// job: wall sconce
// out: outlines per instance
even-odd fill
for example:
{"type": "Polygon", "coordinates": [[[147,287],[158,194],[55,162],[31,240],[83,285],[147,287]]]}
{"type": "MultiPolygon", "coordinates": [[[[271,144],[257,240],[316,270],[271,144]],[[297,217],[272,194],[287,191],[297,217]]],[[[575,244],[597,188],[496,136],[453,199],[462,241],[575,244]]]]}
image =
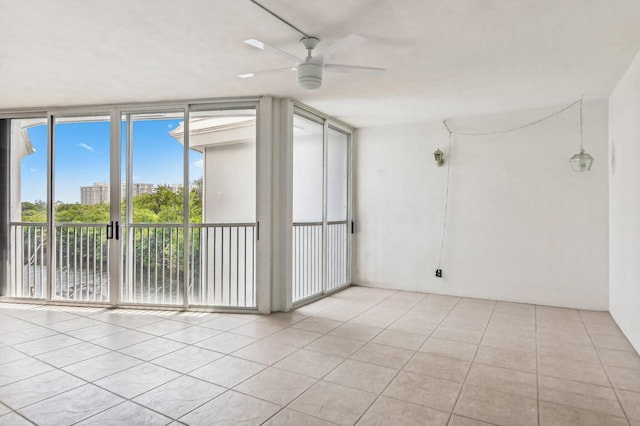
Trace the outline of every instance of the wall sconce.
{"type": "Polygon", "coordinates": [[[438,166],[442,166],[444,162],[444,154],[439,148],[433,153],[435,161],[438,166]]]}
{"type": "Polygon", "coordinates": [[[583,147],[583,99],[581,96],[580,103],[580,152],[572,156],[569,161],[570,161],[571,166],[575,172],[580,172],[589,171],[593,161],[593,157],[586,153],[583,147]]]}

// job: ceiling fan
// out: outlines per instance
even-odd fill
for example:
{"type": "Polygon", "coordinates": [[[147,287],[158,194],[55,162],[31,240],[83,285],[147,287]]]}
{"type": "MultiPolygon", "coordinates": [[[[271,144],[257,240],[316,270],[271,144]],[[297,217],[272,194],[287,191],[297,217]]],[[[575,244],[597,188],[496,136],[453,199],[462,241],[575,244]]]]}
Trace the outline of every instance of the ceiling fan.
{"type": "Polygon", "coordinates": [[[259,71],[238,75],[239,78],[248,78],[260,75],[288,70],[297,72],[297,82],[300,87],[307,90],[313,90],[319,88],[322,83],[323,70],[334,72],[348,73],[375,74],[383,72],[384,68],[334,64],[329,62],[338,52],[356,47],[364,43],[366,39],[356,34],[352,34],[339,40],[325,50],[313,56],[313,51],[320,42],[319,38],[311,36],[305,36],[300,40],[307,51],[307,57],[303,59],[277,48],[255,39],[250,39],[243,41],[248,45],[269,53],[277,55],[294,63],[290,67],[259,71]]]}

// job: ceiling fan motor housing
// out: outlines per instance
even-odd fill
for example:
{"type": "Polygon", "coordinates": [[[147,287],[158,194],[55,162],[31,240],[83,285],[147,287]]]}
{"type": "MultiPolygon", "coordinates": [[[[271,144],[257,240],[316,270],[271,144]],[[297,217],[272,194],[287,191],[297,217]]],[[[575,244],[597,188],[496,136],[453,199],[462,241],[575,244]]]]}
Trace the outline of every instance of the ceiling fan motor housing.
{"type": "Polygon", "coordinates": [[[316,63],[310,62],[305,62],[297,65],[298,85],[302,88],[308,90],[312,90],[316,89],[320,87],[322,82],[322,65],[316,63]]]}

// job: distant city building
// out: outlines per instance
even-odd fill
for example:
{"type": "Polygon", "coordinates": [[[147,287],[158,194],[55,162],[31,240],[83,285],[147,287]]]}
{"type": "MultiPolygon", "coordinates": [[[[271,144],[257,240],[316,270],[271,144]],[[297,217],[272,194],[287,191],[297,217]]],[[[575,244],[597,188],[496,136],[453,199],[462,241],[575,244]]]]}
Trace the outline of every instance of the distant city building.
{"type": "MultiPolygon", "coordinates": [[[[110,200],[110,196],[109,185],[103,181],[98,183],[95,183],[91,186],[84,186],[80,188],[81,192],[81,204],[86,205],[92,205],[104,203],[108,203],[110,200]]],[[[155,185],[148,183],[132,183],[131,188],[133,197],[143,194],[150,194],[154,192],[155,185]]],[[[166,185],[170,190],[177,193],[183,186],[180,184],[169,184],[171,185],[166,185]]],[[[121,183],[121,199],[126,200],[126,183],[121,183]]]]}
{"type": "Polygon", "coordinates": [[[91,186],[84,186],[80,188],[81,192],[81,204],[86,205],[93,205],[98,204],[105,203],[109,202],[109,185],[103,182],[95,183],[91,186]]]}
{"type": "Polygon", "coordinates": [[[165,185],[166,187],[172,191],[172,192],[177,193],[183,188],[183,185],[181,184],[168,184],[170,185],[165,185]]]}
{"type": "MultiPolygon", "coordinates": [[[[154,189],[154,185],[147,183],[132,183],[132,196],[134,197],[143,194],[148,194],[153,193],[154,189]]],[[[122,181],[121,186],[121,199],[124,200],[126,199],[126,183],[122,181]]]]}

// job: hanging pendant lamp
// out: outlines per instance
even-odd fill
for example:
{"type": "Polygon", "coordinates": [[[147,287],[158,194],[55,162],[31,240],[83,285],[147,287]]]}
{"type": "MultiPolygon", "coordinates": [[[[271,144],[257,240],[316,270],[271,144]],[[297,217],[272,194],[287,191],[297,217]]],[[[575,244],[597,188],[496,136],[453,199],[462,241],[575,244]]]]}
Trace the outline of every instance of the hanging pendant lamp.
{"type": "Polygon", "coordinates": [[[583,147],[583,99],[581,96],[580,103],[580,152],[572,156],[569,161],[570,161],[571,166],[575,172],[580,172],[589,171],[591,167],[593,161],[593,157],[587,153],[585,151],[583,147]]]}

